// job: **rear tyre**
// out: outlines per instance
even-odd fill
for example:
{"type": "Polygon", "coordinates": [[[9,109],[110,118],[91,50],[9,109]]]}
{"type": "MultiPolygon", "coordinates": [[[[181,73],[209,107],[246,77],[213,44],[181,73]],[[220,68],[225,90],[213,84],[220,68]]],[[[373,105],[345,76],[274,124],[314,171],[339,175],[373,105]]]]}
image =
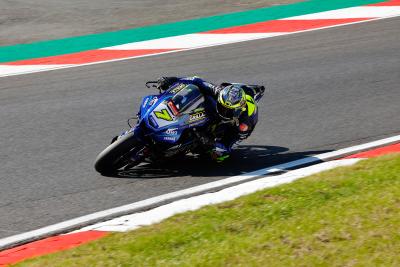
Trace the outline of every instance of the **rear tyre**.
{"type": "Polygon", "coordinates": [[[131,163],[131,154],[130,152],[139,146],[141,146],[140,142],[138,141],[133,132],[131,132],[120,138],[116,140],[105,149],[97,156],[94,167],[96,171],[102,174],[109,174],[117,172],[121,168],[130,163],[131,163]]]}

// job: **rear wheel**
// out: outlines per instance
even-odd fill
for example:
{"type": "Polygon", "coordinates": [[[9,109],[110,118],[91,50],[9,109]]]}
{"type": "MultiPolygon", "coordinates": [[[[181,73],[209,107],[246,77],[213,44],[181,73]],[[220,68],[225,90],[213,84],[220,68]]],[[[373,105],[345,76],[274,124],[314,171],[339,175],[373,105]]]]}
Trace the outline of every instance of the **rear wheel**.
{"type": "Polygon", "coordinates": [[[96,171],[102,174],[107,174],[114,173],[123,167],[129,164],[133,163],[131,159],[133,153],[135,153],[134,150],[137,151],[142,147],[141,143],[138,141],[133,132],[131,132],[120,138],[116,140],[105,149],[97,156],[94,167],[96,171]]]}

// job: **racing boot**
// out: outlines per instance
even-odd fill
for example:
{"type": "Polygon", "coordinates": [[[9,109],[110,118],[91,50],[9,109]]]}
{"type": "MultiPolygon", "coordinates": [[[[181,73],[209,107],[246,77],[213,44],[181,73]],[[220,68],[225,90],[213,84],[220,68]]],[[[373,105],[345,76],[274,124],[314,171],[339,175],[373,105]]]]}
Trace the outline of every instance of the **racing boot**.
{"type": "Polygon", "coordinates": [[[219,163],[223,162],[224,161],[229,158],[231,150],[224,145],[224,144],[217,142],[216,142],[214,147],[210,152],[211,159],[219,163]]]}

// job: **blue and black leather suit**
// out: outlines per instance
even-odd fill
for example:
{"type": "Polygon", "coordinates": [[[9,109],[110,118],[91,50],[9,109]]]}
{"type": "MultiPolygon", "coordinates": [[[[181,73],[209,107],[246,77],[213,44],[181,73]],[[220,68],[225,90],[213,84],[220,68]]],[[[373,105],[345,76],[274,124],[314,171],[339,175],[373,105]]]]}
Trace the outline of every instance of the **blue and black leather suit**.
{"type": "MultiPolygon", "coordinates": [[[[218,142],[222,144],[226,149],[226,154],[229,155],[232,147],[236,144],[250,136],[258,121],[258,108],[254,98],[256,93],[253,88],[244,84],[240,84],[240,86],[244,91],[246,95],[246,110],[241,113],[236,124],[232,124],[225,130],[223,138],[217,141],[216,146],[219,146],[218,142]]],[[[220,85],[216,85],[206,81],[198,77],[163,77],[159,79],[159,87],[165,90],[175,83],[192,84],[196,85],[207,96],[211,96],[216,102],[217,100],[219,93],[224,87],[230,85],[230,83],[224,83],[220,85]]],[[[215,118],[222,120],[219,116],[215,116],[215,118]]],[[[215,111],[217,113],[216,108],[215,111]]]]}

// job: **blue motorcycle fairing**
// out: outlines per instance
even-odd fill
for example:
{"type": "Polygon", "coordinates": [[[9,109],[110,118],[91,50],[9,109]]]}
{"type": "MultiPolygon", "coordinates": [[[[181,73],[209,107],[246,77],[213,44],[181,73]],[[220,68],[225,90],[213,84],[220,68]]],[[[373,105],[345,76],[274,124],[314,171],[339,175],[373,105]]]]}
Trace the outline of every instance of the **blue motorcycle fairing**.
{"type": "Polygon", "coordinates": [[[208,122],[208,117],[204,109],[205,108],[197,108],[198,104],[204,101],[202,94],[197,86],[195,86],[184,84],[174,84],[170,89],[159,95],[153,95],[145,97],[140,108],[138,128],[141,123],[145,124],[146,128],[150,130],[152,138],[156,142],[171,144],[176,144],[179,140],[184,130],[195,126],[200,127],[204,125],[208,122]],[[193,101],[196,101],[197,105],[192,110],[193,101]],[[177,110],[180,106],[181,113],[177,110]],[[177,103],[178,107],[173,104],[177,103]]]}
{"type": "Polygon", "coordinates": [[[147,110],[158,100],[158,96],[156,95],[148,95],[142,99],[142,104],[141,102],[140,110],[138,116],[139,118],[142,117],[141,114],[145,114],[146,110],[147,110]]]}

